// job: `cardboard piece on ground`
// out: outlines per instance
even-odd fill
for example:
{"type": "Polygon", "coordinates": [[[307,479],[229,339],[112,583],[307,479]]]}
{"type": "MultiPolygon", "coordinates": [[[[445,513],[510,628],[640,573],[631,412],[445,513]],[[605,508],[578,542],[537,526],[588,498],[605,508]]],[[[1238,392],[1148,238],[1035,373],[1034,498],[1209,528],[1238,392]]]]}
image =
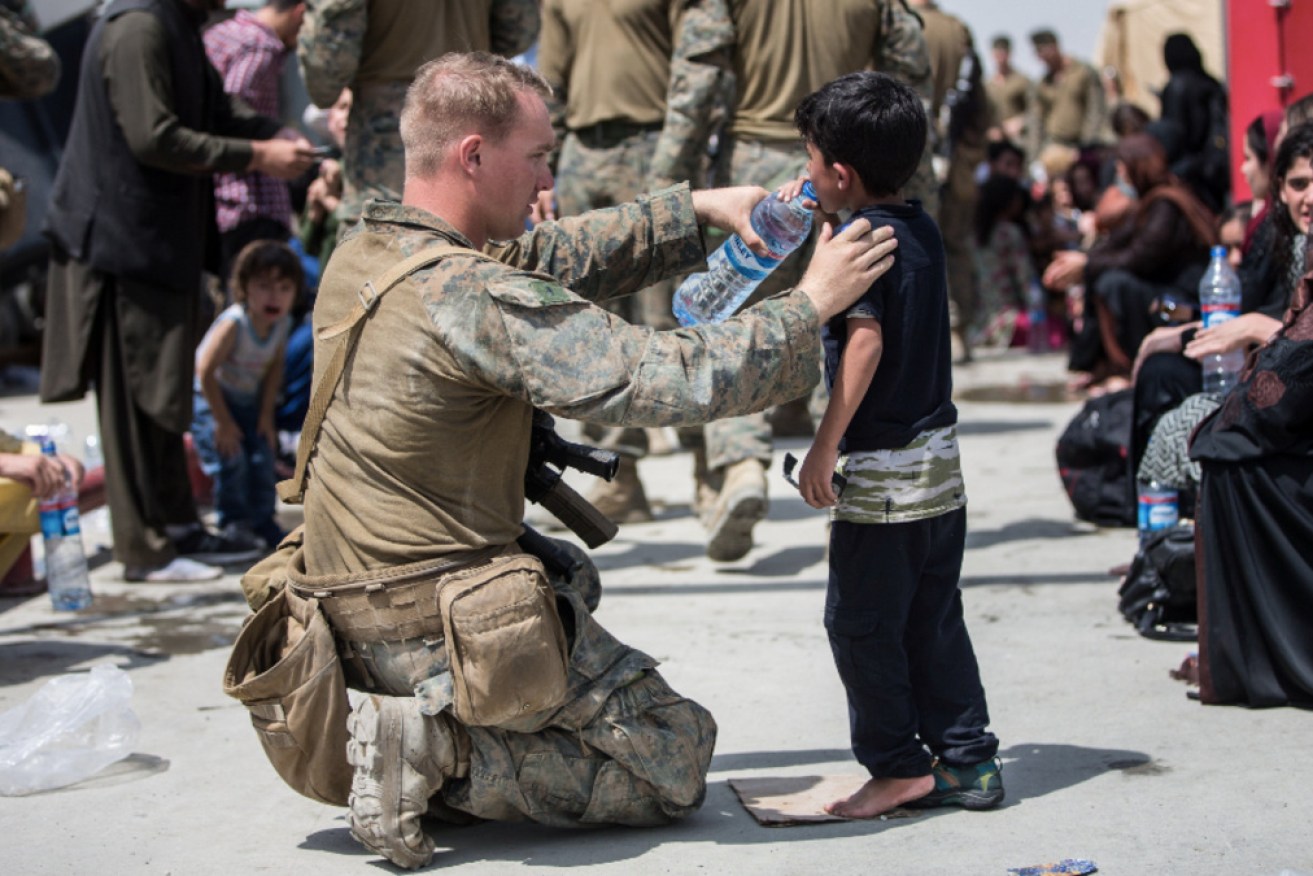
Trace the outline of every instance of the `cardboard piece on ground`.
{"type": "MultiPolygon", "coordinates": [[[[787,826],[849,820],[824,812],[823,805],[850,796],[864,784],[868,777],[864,775],[845,775],[841,776],[770,777],[729,779],[729,784],[742,804],[758,823],[764,826],[787,826]]],[[[914,813],[903,809],[896,809],[883,816],[887,818],[910,817],[914,813]]]]}

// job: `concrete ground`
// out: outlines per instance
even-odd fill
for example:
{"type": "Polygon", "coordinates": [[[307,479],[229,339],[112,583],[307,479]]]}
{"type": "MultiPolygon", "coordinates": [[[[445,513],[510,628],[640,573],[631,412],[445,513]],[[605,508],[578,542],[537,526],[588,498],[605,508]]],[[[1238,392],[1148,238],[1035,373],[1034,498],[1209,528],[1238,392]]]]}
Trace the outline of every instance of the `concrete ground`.
{"type": "MultiPolygon", "coordinates": [[[[771,517],[757,529],[758,546],[741,562],[718,565],[703,556],[701,528],[688,514],[692,462],[686,453],[645,459],[641,474],[664,509],[655,523],[625,527],[615,542],[596,552],[606,590],[598,617],[620,638],[658,657],[672,686],[708,706],[721,726],[705,807],[671,828],[570,832],[513,823],[439,829],[433,866],[479,874],[553,872],[568,867],[596,873],[760,873],[1005,874],[1008,868],[1074,858],[1092,859],[1106,874],[1313,874],[1313,844],[1306,825],[1313,805],[1307,711],[1200,707],[1169,674],[1193,646],[1144,640],[1119,618],[1110,567],[1131,559],[1135,534],[1075,523],[1054,471],[1053,442],[1080,405],[1053,391],[1064,377],[1060,357],[1011,354],[957,369],[963,454],[970,505],[963,589],[1001,751],[1008,801],[993,813],[942,811],[883,821],[763,829],[740,806],[726,782],[733,777],[856,774],[848,748],[845,705],[820,620],[825,580],[823,516],[806,507],[773,467],[771,517]]],[[[265,762],[244,710],[219,688],[229,646],[246,612],[234,572],[216,583],[186,586],[126,585],[111,562],[93,572],[96,604],[77,616],[55,614],[45,597],[0,602],[0,710],[21,703],[49,678],[107,661],[129,671],[143,728],[135,755],[78,786],[22,798],[0,798],[0,871],[7,874],[312,872],[323,875],[391,869],[351,841],[341,810],[317,804],[288,791],[265,762]]],[[[93,423],[90,404],[41,409],[28,392],[0,397],[0,424],[17,427],[57,414],[82,436],[93,423]]],[[[807,442],[789,439],[782,447],[801,453],[807,442]]]]}

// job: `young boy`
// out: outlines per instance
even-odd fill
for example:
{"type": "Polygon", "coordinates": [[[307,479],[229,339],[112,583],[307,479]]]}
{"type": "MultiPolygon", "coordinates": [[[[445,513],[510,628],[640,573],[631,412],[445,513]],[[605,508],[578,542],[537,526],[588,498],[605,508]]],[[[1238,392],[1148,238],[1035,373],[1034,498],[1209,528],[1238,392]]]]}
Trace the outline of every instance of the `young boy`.
{"type": "Polygon", "coordinates": [[[203,470],[214,478],[214,501],[219,525],[227,531],[251,532],[272,548],[283,536],[274,518],[275,494],[274,462],[278,444],[273,412],[281,381],[284,351],[291,323],[289,312],[303,292],[304,276],[300,260],[286,244],[265,239],[246,245],[232,262],[231,289],[235,303],[219,314],[197,349],[195,400],[192,436],[203,470]]]}
{"type": "Polygon", "coordinates": [[[949,319],[944,249],[937,226],[916,201],[906,202],[899,193],[914,172],[926,141],[927,115],[917,94],[885,74],[866,72],[842,76],[804,99],[795,115],[809,155],[807,171],[823,212],[862,215],[875,227],[892,225],[898,244],[896,263],[852,308],[822,327],[830,400],[798,480],[808,505],[833,508],[825,621],[838,671],[847,693],[854,754],[873,777],[852,796],[825,807],[834,815],[868,819],[899,806],[961,805],[969,809],[989,809],[1003,800],[1003,789],[976,660],[963,618],[959,582],[965,537],[965,499],[955,431],[957,413],[951,398],[949,319]],[[840,462],[848,481],[840,499],[830,480],[840,462]]]}

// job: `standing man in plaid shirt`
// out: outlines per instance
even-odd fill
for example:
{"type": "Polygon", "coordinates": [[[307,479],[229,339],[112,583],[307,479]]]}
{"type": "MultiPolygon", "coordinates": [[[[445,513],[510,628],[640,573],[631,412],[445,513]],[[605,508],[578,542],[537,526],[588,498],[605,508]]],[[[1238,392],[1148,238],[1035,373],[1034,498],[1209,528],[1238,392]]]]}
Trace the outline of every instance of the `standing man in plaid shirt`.
{"type": "MultiPolygon", "coordinates": [[[[281,118],[279,89],[284,61],[294,47],[307,8],[303,0],[269,0],[255,12],[240,10],[233,17],[207,30],[203,37],[207,55],[221,75],[225,91],[241,99],[259,114],[276,119],[281,118]]],[[[249,242],[262,239],[289,240],[293,218],[287,182],[258,172],[215,174],[215,200],[221,244],[222,272],[225,282],[233,258],[249,242]]]]}

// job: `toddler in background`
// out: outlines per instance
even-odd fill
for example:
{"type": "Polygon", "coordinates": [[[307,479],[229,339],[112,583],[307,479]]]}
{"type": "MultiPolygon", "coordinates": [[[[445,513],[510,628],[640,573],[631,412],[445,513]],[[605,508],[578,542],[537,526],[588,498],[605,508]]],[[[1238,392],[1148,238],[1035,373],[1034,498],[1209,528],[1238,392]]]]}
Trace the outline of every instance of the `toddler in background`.
{"type": "Polygon", "coordinates": [[[304,272],[299,258],[288,245],[272,240],[259,240],[244,246],[234,261],[231,278],[232,305],[219,314],[197,349],[195,397],[192,437],[203,470],[214,479],[214,503],[219,525],[229,535],[254,534],[272,548],[284,536],[274,518],[275,498],[274,462],[278,444],[273,413],[281,382],[285,349],[294,304],[304,293],[304,272]]]}

